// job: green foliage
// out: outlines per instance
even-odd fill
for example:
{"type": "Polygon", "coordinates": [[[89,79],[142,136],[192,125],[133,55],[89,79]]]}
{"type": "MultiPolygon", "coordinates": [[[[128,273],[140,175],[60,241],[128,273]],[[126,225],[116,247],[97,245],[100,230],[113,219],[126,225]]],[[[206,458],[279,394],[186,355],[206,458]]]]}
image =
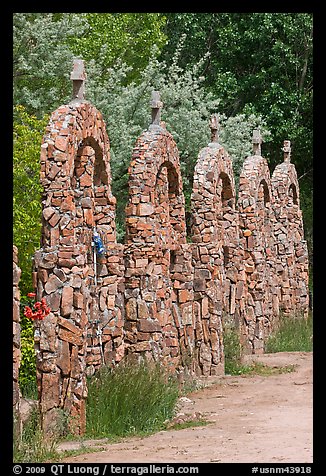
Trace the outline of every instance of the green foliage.
{"type": "Polygon", "coordinates": [[[309,252],[309,261],[310,271],[309,269],[310,283],[309,288],[311,292],[313,288],[312,278],[313,280],[313,190],[311,180],[311,175],[309,178],[308,174],[299,178],[300,192],[300,206],[302,210],[303,214],[304,236],[307,243],[308,248],[309,252]]]}
{"type": "MultiPolygon", "coordinates": [[[[19,264],[22,271],[19,285],[21,293],[21,305],[22,309],[27,302],[25,298],[26,294],[33,290],[32,281],[32,258],[35,252],[40,246],[41,220],[41,187],[39,181],[40,166],[39,162],[41,141],[48,118],[38,119],[34,116],[29,114],[23,106],[17,105],[14,109],[13,154],[13,241],[18,248],[19,264]]],[[[33,328],[31,321],[21,315],[21,362],[19,379],[22,392],[26,398],[36,398],[36,369],[34,345],[33,328]]]]}
{"type": "Polygon", "coordinates": [[[21,362],[19,374],[19,383],[22,394],[24,398],[30,398],[37,399],[36,374],[36,363],[34,345],[33,327],[31,323],[25,318],[22,322],[21,339],[21,362]]]}
{"type": "Polygon", "coordinates": [[[169,41],[163,49],[162,57],[169,61],[181,35],[186,33],[185,48],[182,57],[182,66],[196,64],[205,53],[209,53],[205,65],[205,85],[212,89],[222,100],[221,105],[224,113],[231,115],[241,112],[247,104],[255,105],[256,111],[266,115],[268,110],[268,124],[274,131],[284,127],[287,134],[291,131],[295,132],[295,125],[308,126],[305,130],[311,130],[311,123],[306,124],[306,118],[300,116],[304,109],[311,117],[312,63],[312,13],[209,13],[205,14],[189,13],[168,13],[167,18],[166,31],[169,41]]]}
{"type": "Polygon", "coordinates": [[[238,375],[244,373],[248,370],[244,365],[243,367],[241,360],[242,354],[240,341],[238,332],[236,328],[229,323],[224,323],[223,332],[224,357],[225,361],[225,374],[238,375]]]}
{"type": "Polygon", "coordinates": [[[14,13],[13,18],[13,83],[14,87],[13,96],[14,104],[23,104],[29,113],[36,114],[39,118],[55,109],[61,104],[70,100],[71,86],[69,77],[72,67],[73,53],[67,43],[70,37],[77,38],[83,35],[86,25],[84,15],[67,13],[59,15],[52,13],[14,13]]]}
{"type": "Polygon", "coordinates": [[[36,249],[40,248],[41,214],[41,187],[39,181],[40,166],[39,161],[41,140],[48,117],[44,117],[41,121],[32,115],[28,114],[26,110],[23,106],[18,105],[14,109],[13,154],[13,241],[18,248],[19,264],[22,270],[20,283],[20,287],[22,294],[26,294],[32,290],[31,274],[32,268],[32,257],[36,249]]]}
{"type": "Polygon", "coordinates": [[[160,49],[166,43],[166,37],[162,30],[165,24],[165,18],[162,14],[156,13],[88,13],[84,15],[87,23],[86,29],[83,36],[75,38],[69,38],[68,42],[73,52],[87,61],[94,60],[101,69],[103,74],[97,79],[101,82],[106,76],[107,69],[111,67],[118,61],[122,61],[126,64],[131,67],[126,79],[127,82],[133,79],[137,79],[141,71],[147,66],[151,53],[154,44],[160,49]]]}
{"type": "Polygon", "coordinates": [[[21,322],[21,360],[19,372],[19,383],[22,396],[29,399],[37,399],[38,397],[36,377],[36,358],[34,346],[34,327],[31,320],[25,317],[23,314],[24,307],[31,304],[23,294],[21,297],[21,310],[20,314],[21,322]]]}
{"type": "MultiPolygon", "coordinates": [[[[180,60],[180,66],[189,70],[206,55],[203,71],[205,90],[213,92],[214,96],[220,98],[219,110],[228,117],[244,113],[248,114],[262,115],[271,134],[269,142],[263,145],[263,155],[269,159],[271,170],[282,160],[281,148],[284,140],[289,139],[292,143],[292,159],[296,166],[299,177],[305,174],[305,198],[302,202],[304,220],[311,222],[312,180],[313,157],[312,142],[313,127],[312,116],[313,84],[313,14],[307,13],[166,13],[167,20],[165,32],[169,40],[163,49],[161,57],[169,64],[173,63],[172,56],[181,36],[185,33],[184,47],[180,60]]],[[[304,229],[311,234],[312,226],[309,222],[304,229]]],[[[312,257],[312,240],[308,240],[309,252],[312,257]]]]}
{"type": "Polygon", "coordinates": [[[66,103],[70,100],[71,92],[70,75],[73,57],[80,56],[87,61],[94,60],[102,72],[97,78],[98,83],[107,77],[108,69],[118,61],[123,60],[130,68],[127,81],[138,78],[141,71],[147,64],[151,53],[152,46],[156,44],[158,53],[167,40],[163,30],[165,23],[165,18],[162,14],[152,13],[17,13],[13,15],[13,58],[14,104],[23,104],[29,112],[41,117],[45,113],[49,113],[61,104],[66,103]]]}
{"type": "Polygon", "coordinates": [[[282,316],[279,327],[269,338],[266,344],[265,352],[271,353],[274,352],[294,352],[298,351],[303,352],[311,352],[313,349],[313,322],[312,315],[311,313],[307,319],[300,316],[296,316],[290,317],[286,316],[282,316]]]}
{"type": "Polygon", "coordinates": [[[90,437],[100,437],[123,436],[137,434],[145,434],[162,429],[165,421],[173,416],[178,394],[178,382],[171,377],[158,365],[151,365],[144,363],[136,365],[131,363],[122,363],[114,369],[103,367],[88,381],[87,414],[87,425],[86,434],[90,437]]]}

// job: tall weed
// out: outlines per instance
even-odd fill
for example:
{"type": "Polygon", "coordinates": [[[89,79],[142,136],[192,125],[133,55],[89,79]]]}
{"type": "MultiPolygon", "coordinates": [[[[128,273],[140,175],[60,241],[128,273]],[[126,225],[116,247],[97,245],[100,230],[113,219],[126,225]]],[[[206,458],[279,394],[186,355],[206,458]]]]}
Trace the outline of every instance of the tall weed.
{"type": "Polygon", "coordinates": [[[151,365],[143,363],[137,365],[130,363],[121,364],[113,369],[102,367],[94,376],[89,379],[88,386],[87,411],[87,436],[96,437],[108,437],[150,433],[162,429],[165,421],[173,416],[179,393],[177,380],[169,375],[158,365],[151,365]]]}
{"type": "Polygon", "coordinates": [[[265,352],[269,353],[280,352],[293,352],[298,351],[305,352],[309,352],[313,350],[313,323],[312,312],[307,318],[292,316],[294,317],[284,316],[281,317],[279,327],[270,336],[266,344],[265,352]]]}

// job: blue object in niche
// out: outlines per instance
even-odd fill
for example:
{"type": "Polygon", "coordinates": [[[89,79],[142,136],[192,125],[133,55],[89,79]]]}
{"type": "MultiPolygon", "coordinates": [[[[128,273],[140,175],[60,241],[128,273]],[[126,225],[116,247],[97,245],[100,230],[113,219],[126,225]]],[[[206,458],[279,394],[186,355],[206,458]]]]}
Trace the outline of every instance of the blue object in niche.
{"type": "Polygon", "coordinates": [[[93,239],[97,253],[97,254],[101,256],[104,255],[105,251],[105,249],[101,238],[95,228],[93,234],[93,239]]]}

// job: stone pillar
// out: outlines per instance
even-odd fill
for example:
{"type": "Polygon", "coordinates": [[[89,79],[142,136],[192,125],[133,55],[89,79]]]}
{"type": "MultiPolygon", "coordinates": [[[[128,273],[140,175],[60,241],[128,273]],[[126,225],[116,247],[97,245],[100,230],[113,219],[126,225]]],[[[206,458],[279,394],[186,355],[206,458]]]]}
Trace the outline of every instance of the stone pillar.
{"type": "MultiPolygon", "coordinates": [[[[152,110],[152,124],[138,139],[134,148],[129,170],[129,199],[126,209],[126,244],[125,251],[126,267],[125,280],[126,312],[125,335],[128,354],[132,353],[134,357],[158,360],[172,370],[176,369],[180,363],[180,350],[178,341],[179,315],[187,322],[186,326],[192,326],[192,294],[191,283],[185,275],[180,283],[177,270],[187,268],[186,262],[190,257],[181,257],[186,243],[186,234],[184,200],[178,150],[173,138],[160,121],[160,110],[162,106],[158,92],[154,92],[151,104],[152,110]],[[172,276],[178,281],[174,287],[172,276]]],[[[191,340],[191,331],[187,332],[191,340]]]]}
{"type": "Polygon", "coordinates": [[[124,334],[125,302],[124,301],[125,279],[124,275],[125,271],[124,258],[124,245],[107,243],[105,255],[98,260],[97,269],[97,284],[92,283],[90,287],[91,301],[88,316],[87,342],[86,371],[87,375],[92,375],[103,365],[113,366],[120,362],[125,353],[124,334]]]}
{"type": "Polygon", "coordinates": [[[284,315],[298,316],[303,315],[307,318],[309,305],[309,289],[308,291],[309,272],[307,243],[304,239],[304,234],[302,218],[302,212],[300,208],[299,185],[296,170],[294,165],[291,161],[291,145],[290,141],[286,140],[283,147],[284,157],[284,161],[275,168],[272,177],[272,188],[274,200],[274,211],[276,219],[275,229],[276,249],[276,258],[277,274],[279,278],[281,291],[280,300],[280,308],[284,315]]]}
{"type": "Polygon", "coordinates": [[[91,374],[106,361],[121,360],[123,352],[122,334],[123,282],[124,265],[122,247],[116,245],[115,222],[115,207],[116,201],[111,192],[110,145],[101,113],[84,98],[84,81],[86,77],[82,60],[76,60],[71,78],[73,82],[73,99],[69,104],[61,106],[52,114],[41,145],[41,183],[43,187],[42,206],[42,248],[35,253],[34,266],[37,278],[37,299],[45,298],[51,312],[44,320],[35,324],[35,344],[37,359],[37,375],[42,423],[45,434],[55,432],[59,420],[63,417],[68,420],[71,433],[84,434],[86,418],[85,400],[87,395],[86,367],[91,374]],[[96,249],[94,235],[95,231],[99,234],[104,244],[104,250],[96,249]]]}
{"type": "Polygon", "coordinates": [[[275,269],[274,214],[270,175],[267,160],[261,156],[261,139],[259,131],[254,131],[253,138],[253,147],[254,155],[246,158],[240,176],[238,202],[241,247],[243,251],[243,258],[245,277],[245,290],[246,296],[244,308],[244,313],[242,343],[245,352],[263,353],[265,341],[272,329],[274,322],[278,318],[279,284],[275,269]]]}
{"type": "Polygon", "coordinates": [[[211,134],[211,143],[200,151],[195,169],[193,189],[191,199],[194,278],[193,283],[196,314],[196,345],[199,350],[199,364],[201,371],[204,375],[224,374],[223,330],[222,319],[227,313],[229,319],[234,320],[236,315],[235,287],[238,281],[239,265],[240,261],[237,256],[238,250],[238,216],[235,207],[235,186],[231,160],[224,148],[218,142],[218,116],[213,115],[210,122],[211,134]]]}
{"type": "Polygon", "coordinates": [[[19,384],[19,371],[21,359],[20,324],[20,299],[19,282],[21,274],[21,270],[18,265],[18,248],[13,244],[13,406],[14,428],[14,438],[20,438],[22,429],[22,424],[20,412],[20,400],[21,398],[19,384]]]}

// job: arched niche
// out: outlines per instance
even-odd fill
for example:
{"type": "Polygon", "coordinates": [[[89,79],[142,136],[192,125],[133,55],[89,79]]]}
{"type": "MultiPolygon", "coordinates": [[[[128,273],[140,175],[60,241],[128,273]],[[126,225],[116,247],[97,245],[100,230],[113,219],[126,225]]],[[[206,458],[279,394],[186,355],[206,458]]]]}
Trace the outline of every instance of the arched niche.
{"type": "Polygon", "coordinates": [[[238,206],[240,227],[240,241],[243,252],[242,263],[245,275],[245,299],[242,326],[243,344],[246,351],[256,353],[263,353],[265,340],[271,329],[274,316],[273,304],[276,300],[275,296],[277,283],[272,282],[275,274],[273,263],[274,240],[273,233],[274,220],[273,211],[273,200],[269,167],[266,159],[259,154],[245,158],[239,180],[238,206]]]}
{"type": "Polygon", "coordinates": [[[293,183],[291,183],[288,189],[288,200],[289,206],[296,205],[298,205],[298,194],[296,185],[293,183]]]}
{"type": "Polygon", "coordinates": [[[160,167],[156,176],[155,191],[155,208],[158,219],[158,227],[161,229],[158,232],[162,240],[162,246],[168,246],[172,249],[176,247],[179,237],[179,233],[183,231],[179,224],[178,215],[179,177],[175,165],[168,161],[165,161],[160,167]]]}
{"type": "Polygon", "coordinates": [[[229,175],[225,172],[221,172],[219,176],[219,184],[217,188],[217,195],[221,195],[220,196],[222,208],[229,207],[233,208],[234,210],[235,204],[235,191],[233,186],[232,185],[231,179],[229,175]],[[220,194],[218,188],[220,185],[221,189],[220,194]]]}
{"type": "Polygon", "coordinates": [[[273,207],[276,220],[275,236],[277,253],[276,254],[277,268],[280,284],[280,308],[285,315],[307,314],[309,301],[308,292],[308,259],[307,244],[304,238],[304,232],[302,216],[302,212],[300,208],[300,202],[299,185],[295,165],[288,160],[284,160],[281,164],[277,165],[272,176],[272,186],[274,201],[273,207]]]}
{"type": "Polygon", "coordinates": [[[276,208],[277,207],[281,207],[290,206],[294,205],[300,208],[299,185],[296,170],[294,164],[290,162],[283,162],[276,166],[272,175],[272,190],[276,208]]]}
{"type": "Polygon", "coordinates": [[[265,208],[267,205],[271,200],[270,192],[266,179],[262,179],[260,183],[258,189],[257,198],[257,202],[261,202],[265,208]]]}
{"type": "Polygon", "coordinates": [[[237,204],[241,219],[240,222],[243,236],[250,245],[246,247],[252,248],[262,241],[264,241],[265,227],[270,228],[270,221],[273,219],[272,214],[272,204],[273,200],[270,173],[267,160],[260,156],[250,156],[244,161],[239,181],[239,191],[237,204]]]}

